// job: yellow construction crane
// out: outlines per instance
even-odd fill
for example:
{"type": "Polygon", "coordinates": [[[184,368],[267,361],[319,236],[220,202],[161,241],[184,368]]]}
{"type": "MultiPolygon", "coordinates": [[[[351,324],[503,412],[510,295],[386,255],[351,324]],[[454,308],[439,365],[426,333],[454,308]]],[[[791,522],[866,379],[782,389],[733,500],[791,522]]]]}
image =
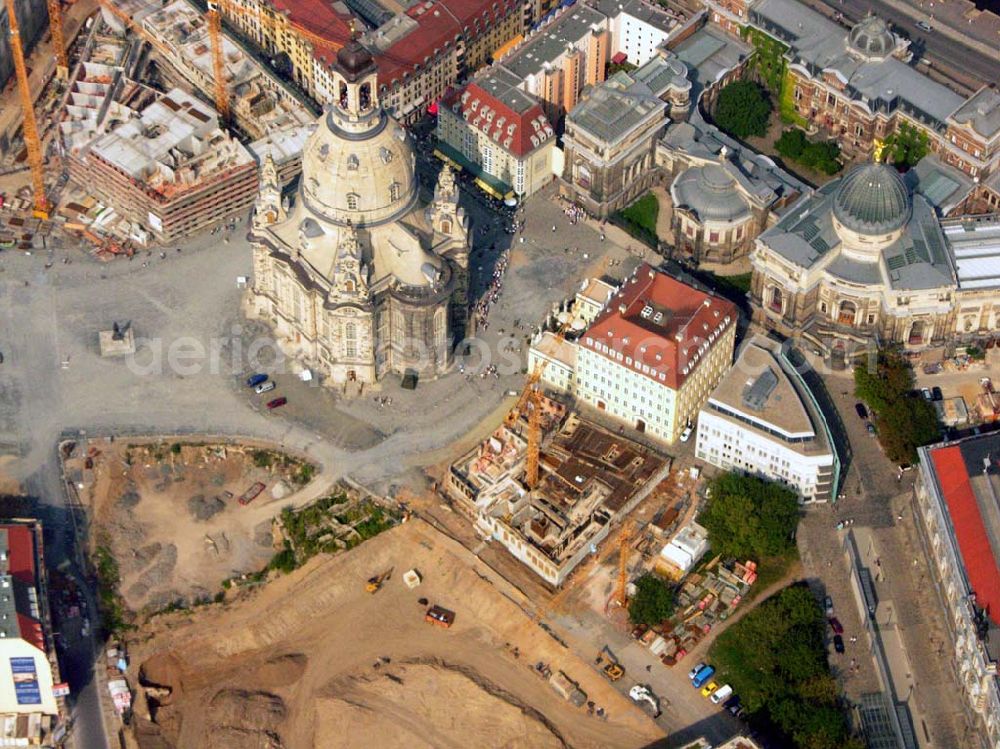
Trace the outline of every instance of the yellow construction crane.
{"type": "Polygon", "coordinates": [[[539,457],[541,437],[541,393],[535,388],[548,361],[542,360],[528,377],[524,387],[515,405],[505,418],[505,423],[509,428],[514,426],[520,417],[527,408],[528,427],[525,481],[529,489],[533,489],[537,486],[539,475],[539,457]]]}
{"type": "Polygon", "coordinates": [[[623,609],[627,604],[627,566],[629,558],[629,546],[632,539],[633,529],[633,521],[626,521],[618,540],[619,542],[619,567],[618,578],[615,593],[613,598],[623,609]]]}
{"type": "Polygon", "coordinates": [[[69,64],[66,44],[63,32],[63,26],[61,10],[61,0],[48,0],[48,5],[50,32],[57,63],[57,73],[60,78],[67,78],[69,70],[69,64]]]}
{"type": "Polygon", "coordinates": [[[32,179],[34,195],[34,215],[39,218],[48,218],[49,206],[45,191],[43,153],[30,88],[14,0],[5,0],[9,20],[10,34],[10,45],[14,58],[16,78],[24,116],[23,121],[23,132],[32,179]]]}
{"type": "MultiPolygon", "coordinates": [[[[255,9],[251,10],[236,4],[231,0],[208,0],[207,23],[211,46],[214,81],[214,97],[217,111],[223,120],[228,120],[230,114],[229,95],[226,77],[223,44],[221,11],[235,15],[251,15],[256,18],[261,28],[266,23],[273,23],[272,17],[255,9]]],[[[337,50],[344,46],[345,40],[333,39],[314,33],[295,23],[289,21],[289,25],[295,34],[314,44],[337,50]]]]}

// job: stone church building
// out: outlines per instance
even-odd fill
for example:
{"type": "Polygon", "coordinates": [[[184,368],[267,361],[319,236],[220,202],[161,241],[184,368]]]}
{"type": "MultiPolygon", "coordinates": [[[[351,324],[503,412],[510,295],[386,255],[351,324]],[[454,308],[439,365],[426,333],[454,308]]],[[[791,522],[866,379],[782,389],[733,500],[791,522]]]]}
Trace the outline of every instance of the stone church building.
{"type": "Polygon", "coordinates": [[[301,179],[293,201],[283,200],[277,170],[269,157],[264,161],[252,228],[253,276],[246,300],[247,315],[271,325],[284,352],[315,370],[329,386],[347,383],[374,384],[389,374],[414,374],[426,380],[441,375],[451,366],[454,342],[465,335],[468,316],[468,220],[458,203],[458,189],[451,171],[445,166],[429,206],[420,197],[413,146],[407,131],[384,112],[378,100],[375,64],[367,51],[354,41],[340,50],[333,71],[338,99],[319,120],[303,151],[301,179]]]}

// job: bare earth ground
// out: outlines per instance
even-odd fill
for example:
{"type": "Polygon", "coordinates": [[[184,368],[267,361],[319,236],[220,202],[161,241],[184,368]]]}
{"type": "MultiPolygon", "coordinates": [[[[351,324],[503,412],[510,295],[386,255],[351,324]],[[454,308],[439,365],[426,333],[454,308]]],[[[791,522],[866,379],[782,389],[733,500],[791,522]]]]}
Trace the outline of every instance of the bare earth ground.
{"type": "Polygon", "coordinates": [[[155,618],[147,627],[150,637],[132,647],[132,669],[151,691],[139,690],[136,713],[141,746],[156,746],[159,738],[176,747],[262,747],[288,749],[319,747],[443,747],[496,746],[521,747],[640,747],[664,738],[657,726],[586,664],[541,630],[518,606],[520,595],[460,545],[419,520],[413,520],[333,558],[322,554],[301,569],[226,604],[155,618]],[[531,667],[540,661],[568,674],[607,715],[604,720],[566,702],[531,667]],[[456,611],[455,625],[447,630],[425,623],[422,597],[456,611]],[[364,580],[389,566],[396,572],[377,594],[365,593],[364,580]],[[410,591],[401,581],[403,571],[415,567],[423,577],[420,587],[410,591]]]}
{"type": "MultiPolygon", "coordinates": [[[[159,448],[159,461],[151,448],[134,442],[91,440],[84,449],[95,448],[92,479],[85,471],[81,499],[92,510],[94,544],[107,544],[119,565],[121,593],[127,606],[134,611],[160,608],[178,599],[190,600],[216,594],[225,578],[262,568],[273,554],[270,518],[281,506],[273,502],[265,517],[257,509],[273,499],[275,488],[280,482],[288,495],[297,487],[281,469],[258,467],[244,448],[230,446],[182,446],[179,454],[172,453],[169,441],[159,448]],[[236,499],[258,480],[267,486],[249,507],[240,506],[236,499]],[[131,452],[132,465],[125,463],[125,452],[131,452]]],[[[69,476],[83,467],[83,454],[66,462],[69,476]]]]}

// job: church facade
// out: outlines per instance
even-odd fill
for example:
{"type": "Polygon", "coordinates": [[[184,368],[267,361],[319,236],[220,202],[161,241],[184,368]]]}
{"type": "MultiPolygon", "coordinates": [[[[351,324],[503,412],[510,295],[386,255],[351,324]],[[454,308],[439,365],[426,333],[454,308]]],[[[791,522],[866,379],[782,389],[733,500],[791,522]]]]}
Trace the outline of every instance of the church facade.
{"type": "Polygon", "coordinates": [[[416,173],[416,159],[409,133],[382,110],[377,97],[376,70],[371,56],[355,41],[339,51],[333,75],[338,96],[318,122],[303,151],[302,176],[293,200],[283,200],[277,171],[269,156],[264,161],[251,232],[253,274],[245,305],[248,317],[264,321],[273,328],[283,352],[318,372],[325,384],[374,385],[389,374],[413,374],[431,380],[450,369],[454,342],[465,335],[468,318],[468,220],[458,203],[458,188],[451,170],[444,167],[430,205],[421,200],[416,173]]]}
{"type": "Polygon", "coordinates": [[[844,176],[807,195],[756,240],[752,257],[751,300],[757,324],[786,336],[803,337],[828,353],[849,353],[873,344],[896,344],[911,351],[952,342],[971,342],[1000,335],[1000,214],[941,219],[925,196],[911,193],[895,169],[882,163],[856,165],[844,176]]]}

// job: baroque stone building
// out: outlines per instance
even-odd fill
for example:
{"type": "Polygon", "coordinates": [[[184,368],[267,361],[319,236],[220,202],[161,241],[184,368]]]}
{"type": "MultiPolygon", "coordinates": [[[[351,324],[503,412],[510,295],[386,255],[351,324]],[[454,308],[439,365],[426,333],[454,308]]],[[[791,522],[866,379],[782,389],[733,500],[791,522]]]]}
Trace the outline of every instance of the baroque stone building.
{"type": "Polygon", "coordinates": [[[995,334],[1000,328],[1000,214],[941,220],[929,200],[921,194],[912,194],[894,168],[871,162],[858,166],[799,201],[773,226],[758,237],[752,256],[751,298],[755,322],[786,335],[803,336],[827,351],[840,351],[871,343],[899,343],[913,350],[952,340],[995,334]]]}
{"type": "Polygon", "coordinates": [[[453,341],[465,334],[468,305],[468,220],[458,205],[458,190],[451,170],[443,170],[430,206],[421,201],[415,170],[415,156],[409,134],[379,106],[375,61],[356,41],[339,50],[334,68],[337,103],[327,108],[304,147],[299,188],[291,204],[283,201],[277,171],[270,157],[265,159],[252,229],[253,281],[248,293],[248,316],[266,321],[274,328],[283,351],[318,371],[330,385],[348,382],[374,384],[390,373],[414,373],[423,378],[435,378],[451,366],[453,341]]]}

